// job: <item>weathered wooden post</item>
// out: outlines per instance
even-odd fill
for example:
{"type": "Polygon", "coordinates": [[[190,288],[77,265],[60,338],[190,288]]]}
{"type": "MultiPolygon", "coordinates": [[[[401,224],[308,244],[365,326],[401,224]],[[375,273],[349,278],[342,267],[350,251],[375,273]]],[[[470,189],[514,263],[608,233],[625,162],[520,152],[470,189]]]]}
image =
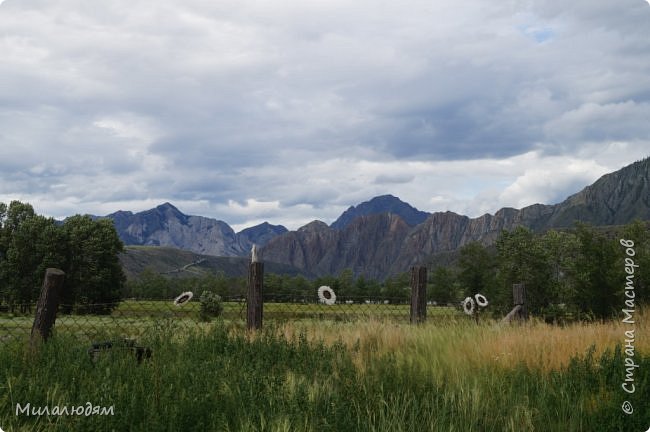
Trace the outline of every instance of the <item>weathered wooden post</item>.
{"type": "Polygon", "coordinates": [[[513,306],[521,306],[517,313],[517,318],[520,320],[527,321],[529,317],[526,303],[526,295],[525,284],[521,283],[517,284],[513,284],[513,306]]]}
{"type": "Polygon", "coordinates": [[[426,319],[426,294],[427,272],[426,267],[411,267],[411,297],[410,320],[411,324],[423,323],[426,319]]]}
{"type": "Polygon", "coordinates": [[[65,274],[62,270],[54,268],[48,268],[46,271],[40,296],[37,304],[34,322],[31,331],[31,340],[32,346],[39,341],[46,341],[51,334],[52,327],[54,326],[58,309],[65,274]]]}
{"type": "Polygon", "coordinates": [[[519,321],[528,321],[528,312],[525,299],[525,285],[522,283],[518,284],[513,284],[513,309],[503,318],[502,323],[510,323],[515,319],[519,321]]]}
{"type": "Polygon", "coordinates": [[[262,300],[264,264],[257,259],[256,249],[254,245],[252,255],[252,261],[250,264],[249,271],[247,307],[247,329],[262,329],[263,307],[263,298],[262,300]]]}

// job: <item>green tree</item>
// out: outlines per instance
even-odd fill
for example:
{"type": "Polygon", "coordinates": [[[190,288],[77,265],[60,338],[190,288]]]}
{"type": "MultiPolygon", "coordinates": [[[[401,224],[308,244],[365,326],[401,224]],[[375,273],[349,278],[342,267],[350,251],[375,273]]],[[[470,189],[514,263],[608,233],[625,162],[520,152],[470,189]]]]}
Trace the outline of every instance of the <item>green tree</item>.
{"type": "Polygon", "coordinates": [[[379,298],[381,295],[381,285],[377,280],[373,279],[368,279],[366,280],[365,281],[365,292],[366,290],[368,296],[375,299],[379,298]]]}
{"type": "Polygon", "coordinates": [[[5,233],[6,229],[5,229],[7,213],[7,204],[0,202],[0,264],[6,257],[6,252],[8,239],[5,233]]]}
{"type": "Polygon", "coordinates": [[[247,292],[248,288],[248,282],[247,277],[230,277],[228,279],[229,295],[236,296],[245,296],[247,292]]]}
{"type": "MultiPolygon", "coordinates": [[[[288,285],[289,287],[288,292],[289,296],[293,299],[298,299],[305,296],[309,295],[310,289],[310,283],[304,276],[300,275],[296,275],[295,277],[289,279],[288,285]]],[[[288,278],[290,276],[285,276],[288,278]]]]}
{"type": "Polygon", "coordinates": [[[550,230],[540,237],[541,246],[544,250],[549,273],[548,290],[549,304],[540,310],[548,322],[564,322],[568,319],[574,319],[578,316],[580,311],[575,302],[577,292],[575,280],[576,270],[576,262],[579,251],[579,243],[575,232],[569,231],[562,231],[550,230]]]}
{"type": "Polygon", "coordinates": [[[354,283],[354,287],[352,292],[352,296],[363,300],[371,298],[371,294],[369,289],[370,287],[365,277],[361,274],[354,283]]]}
{"type": "Polygon", "coordinates": [[[351,269],[347,268],[342,271],[338,276],[337,281],[337,288],[335,291],[337,297],[353,297],[355,293],[354,292],[354,275],[351,269]]]}
{"type": "Polygon", "coordinates": [[[170,294],[174,297],[185,291],[191,291],[194,293],[201,293],[204,291],[208,291],[217,294],[222,297],[229,295],[229,278],[225,275],[223,271],[221,271],[215,274],[208,273],[203,275],[190,278],[185,278],[185,284],[176,289],[172,289],[170,294]]]}
{"type": "Polygon", "coordinates": [[[3,269],[5,265],[7,248],[7,243],[4,226],[6,218],[7,207],[5,203],[0,202],[0,306],[4,303],[8,303],[10,292],[4,273],[3,269]]]}
{"type": "Polygon", "coordinates": [[[66,274],[63,302],[69,306],[65,309],[70,312],[70,307],[76,303],[78,311],[90,313],[108,313],[117,306],[126,280],[119,261],[119,253],[123,251],[123,246],[111,221],[106,219],[94,221],[88,216],[77,215],[66,219],[63,228],[67,241],[66,274]]]}
{"type": "Polygon", "coordinates": [[[23,222],[36,216],[33,208],[30,204],[17,201],[12,201],[8,207],[5,206],[6,210],[5,219],[3,223],[3,227],[9,235],[16,231],[23,222]]]}
{"type": "Polygon", "coordinates": [[[272,273],[266,273],[264,276],[264,287],[265,295],[280,298],[287,294],[284,291],[283,283],[283,279],[280,275],[272,273]]]}
{"type": "Polygon", "coordinates": [[[458,264],[458,274],[457,278],[461,288],[463,296],[472,296],[478,293],[485,295],[493,303],[495,295],[495,276],[496,268],[494,256],[486,247],[477,242],[472,242],[463,246],[460,250],[460,254],[458,264]]]}
{"type": "Polygon", "coordinates": [[[456,291],[456,278],[452,271],[448,268],[440,266],[433,271],[430,278],[432,283],[428,287],[427,298],[431,301],[435,301],[437,304],[444,305],[453,301],[456,300],[457,295],[456,291]]]}
{"type": "Polygon", "coordinates": [[[1,222],[0,233],[0,283],[3,287],[1,294],[4,301],[12,305],[19,303],[23,312],[29,309],[29,304],[35,302],[39,295],[42,280],[46,267],[61,267],[63,256],[61,252],[61,234],[53,219],[36,215],[31,206],[14,200],[8,208],[4,205],[0,209],[0,218],[1,222]]]}
{"type": "Polygon", "coordinates": [[[579,223],[576,229],[576,234],[578,241],[578,253],[575,264],[575,301],[582,312],[591,312],[597,318],[610,317],[619,304],[619,294],[623,283],[619,262],[620,252],[617,248],[617,242],[608,238],[602,233],[597,231],[590,225],[579,223]]]}
{"type": "Polygon", "coordinates": [[[496,246],[498,252],[499,274],[501,289],[500,293],[497,297],[500,303],[505,303],[504,299],[511,298],[512,285],[516,283],[525,283],[529,312],[539,313],[553,302],[552,287],[552,273],[546,249],[541,239],[530,230],[523,227],[518,227],[511,231],[503,231],[497,240],[496,246]]]}
{"type": "Polygon", "coordinates": [[[75,302],[86,304],[97,303],[107,304],[118,301],[124,289],[124,278],[117,254],[122,251],[122,244],[110,220],[93,221],[90,217],[76,216],[68,219],[61,227],[52,219],[37,215],[31,205],[17,201],[12,201],[9,206],[0,204],[0,300],[9,303],[27,303],[34,302],[38,296],[44,272],[47,267],[61,267],[66,273],[62,296],[63,310],[70,312],[75,302]]]}
{"type": "Polygon", "coordinates": [[[558,303],[565,303],[570,301],[575,296],[574,279],[576,258],[579,253],[579,244],[578,239],[575,233],[567,231],[562,231],[550,230],[541,237],[541,247],[544,249],[550,276],[550,295],[553,302],[558,303]]]}
{"type": "Polygon", "coordinates": [[[170,287],[170,280],[156,271],[151,267],[147,266],[138,275],[134,280],[128,283],[133,286],[133,296],[140,299],[169,299],[173,296],[170,287]]]}
{"type": "Polygon", "coordinates": [[[409,301],[411,291],[410,284],[410,272],[404,272],[397,275],[389,277],[385,280],[381,293],[384,298],[389,300],[392,303],[401,303],[409,301]]]}

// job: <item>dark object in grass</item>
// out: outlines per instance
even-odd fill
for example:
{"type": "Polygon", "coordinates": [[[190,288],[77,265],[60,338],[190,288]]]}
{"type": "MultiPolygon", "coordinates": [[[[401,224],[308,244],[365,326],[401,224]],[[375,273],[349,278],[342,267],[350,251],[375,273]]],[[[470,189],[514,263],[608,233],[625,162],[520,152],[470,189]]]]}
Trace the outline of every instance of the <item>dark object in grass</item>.
{"type": "Polygon", "coordinates": [[[123,350],[129,350],[134,354],[139,365],[143,359],[149,359],[152,354],[152,350],[149,348],[135,345],[135,341],[130,339],[125,339],[120,341],[109,341],[93,343],[90,349],[88,349],[88,353],[92,362],[95,363],[99,357],[101,353],[116,349],[123,350]]]}

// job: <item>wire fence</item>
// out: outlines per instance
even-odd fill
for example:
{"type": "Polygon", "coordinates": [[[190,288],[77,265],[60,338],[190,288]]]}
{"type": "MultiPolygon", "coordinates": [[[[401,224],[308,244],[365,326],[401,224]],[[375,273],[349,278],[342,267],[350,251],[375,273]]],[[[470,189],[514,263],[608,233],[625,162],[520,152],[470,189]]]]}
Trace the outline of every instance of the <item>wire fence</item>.
{"type": "MultiPolygon", "coordinates": [[[[94,341],[110,338],[140,338],[148,332],[165,325],[180,329],[208,329],[212,322],[201,313],[201,302],[194,298],[181,305],[176,305],[173,300],[143,300],[127,299],[118,303],[85,305],[60,305],[53,331],[55,335],[68,334],[86,340],[94,341]]],[[[263,298],[263,322],[291,322],[315,320],[326,321],[349,322],[373,319],[400,322],[408,322],[410,318],[410,304],[403,299],[340,298],[332,305],[323,303],[315,296],[293,296],[265,294],[263,298]]],[[[29,340],[36,309],[36,303],[28,304],[0,305],[0,343],[29,340]]],[[[242,325],[246,324],[247,302],[245,296],[222,298],[222,309],[218,319],[242,325]]],[[[462,315],[460,308],[454,305],[443,306],[427,304],[427,320],[436,321],[462,315]]]]}
{"type": "MultiPolygon", "coordinates": [[[[338,298],[335,304],[327,304],[321,301],[317,297],[305,296],[289,296],[263,295],[263,317],[264,321],[273,320],[285,321],[294,320],[307,320],[354,321],[371,319],[388,320],[407,323],[410,319],[410,303],[405,298],[390,298],[346,297],[338,298]]],[[[459,313],[460,309],[454,306],[441,306],[430,303],[428,309],[433,317],[455,316],[459,313]]]]}

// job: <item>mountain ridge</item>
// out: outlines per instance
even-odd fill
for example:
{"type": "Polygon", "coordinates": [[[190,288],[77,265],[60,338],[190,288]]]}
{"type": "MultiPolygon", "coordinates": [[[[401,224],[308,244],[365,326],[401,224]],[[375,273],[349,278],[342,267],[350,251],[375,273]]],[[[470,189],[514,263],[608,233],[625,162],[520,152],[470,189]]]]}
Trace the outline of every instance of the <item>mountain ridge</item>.
{"type": "Polygon", "coordinates": [[[614,172],[606,174],[587,187],[556,204],[535,204],[518,209],[507,207],[473,218],[449,211],[429,213],[420,211],[392,195],[382,195],[348,208],[331,226],[317,219],[291,232],[281,225],[272,225],[267,222],[236,232],[224,221],[200,216],[185,215],[170,203],[164,203],[152,209],[137,213],[122,210],[103,217],[112,219],[121,238],[128,245],[170,246],[206,255],[233,257],[246,257],[254,243],[258,245],[260,257],[269,261],[288,265],[318,276],[337,273],[348,267],[358,274],[381,279],[420,263],[433,254],[453,251],[474,240],[488,245],[495,241],[501,230],[524,226],[536,231],[569,227],[576,219],[596,225],[625,224],[635,218],[650,220],[650,158],[645,158],[614,172]]]}
{"type": "Polygon", "coordinates": [[[407,230],[389,233],[377,219],[378,215],[364,216],[365,226],[356,226],[363,231],[374,231],[375,236],[366,236],[354,256],[346,255],[346,245],[356,242],[354,234],[345,229],[334,233],[335,229],[330,227],[332,234],[321,229],[321,237],[336,235],[338,244],[330,246],[335,252],[321,253],[322,248],[312,249],[309,240],[298,230],[290,242],[286,242],[283,235],[273,239],[261,249],[261,256],[266,259],[303,268],[304,262],[309,262],[315,273],[322,275],[325,269],[331,273],[336,273],[350,267],[355,273],[370,277],[381,278],[407,270],[410,266],[423,263],[427,258],[435,254],[453,251],[472,241],[478,241],[486,245],[492,244],[502,230],[509,230],[521,225],[538,232],[554,228],[564,228],[572,226],[576,220],[598,225],[626,224],[636,218],[644,220],[650,219],[650,158],[645,158],[615,172],[604,175],[595,182],[557,204],[535,204],[518,209],[504,207],[494,213],[472,218],[448,211],[431,213],[425,221],[407,230]],[[383,242],[388,234],[400,247],[385,248],[383,242]],[[348,257],[348,261],[342,260],[336,265],[331,265],[331,254],[348,257]],[[387,252],[376,264],[377,255],[373,252],[379,248],[387,252]],[[299,250],[303,258],[298,261],[290,259],[295,253],[292,249],[299,250]]]}
{"type": "Polygon", "coordinates": [[[108,215],[94,218],[106,218],[112,220],[120,238],[127,246],[167,246],[202,254],[215,256],[236,257],[248,256],[253,244],[261,246],[275,236],[285,233],[287,229],[281,225],[272,225],[267,222],[248,228],[236,233],[225,221],[200,216],[186,215],[170,203],[166,202],[154,208],[136,213],[121,210],[108,215]]]}
{"type": "Polygon", "coordinates": [[[415,226],[423,222],[428,217],[429,213],[421,211],[391,194],[378,196],[354,206],[349,207],[340,217],[329,226],[338,229],[344,229],[357,217],[383,213],[393,213],[399,215],[409,226],[415,226]]]}

